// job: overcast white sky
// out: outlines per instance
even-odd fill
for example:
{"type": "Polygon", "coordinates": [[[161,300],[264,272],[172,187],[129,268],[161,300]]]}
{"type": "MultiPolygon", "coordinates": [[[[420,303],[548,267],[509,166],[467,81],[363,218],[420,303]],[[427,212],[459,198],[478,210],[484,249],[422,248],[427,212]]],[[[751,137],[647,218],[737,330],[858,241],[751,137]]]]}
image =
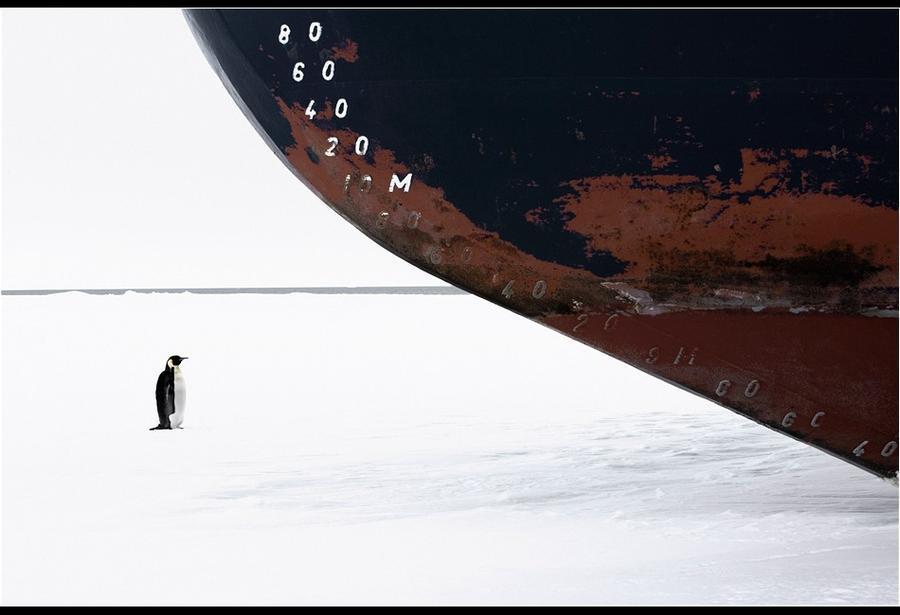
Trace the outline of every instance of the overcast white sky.
{"type": "Polygon", "coordinates": [[[204,58],[179,10],[3,10],[2,28],[2,288],[50,288],[378,285],[438,285],[443,283],[375,245],[316,198],[274,156],[232,100],[204,58]]]}

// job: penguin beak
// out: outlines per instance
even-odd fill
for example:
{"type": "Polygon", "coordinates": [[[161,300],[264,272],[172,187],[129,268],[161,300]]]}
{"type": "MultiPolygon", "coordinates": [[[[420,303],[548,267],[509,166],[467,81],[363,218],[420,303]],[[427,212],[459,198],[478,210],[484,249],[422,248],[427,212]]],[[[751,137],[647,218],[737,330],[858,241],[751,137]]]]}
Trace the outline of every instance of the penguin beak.
{"type": "Polygon", "coordinates": [[[183,357],[181,358],[183,362],[183,360],[186,360],[188,359],[188,357],[183,357]]]}

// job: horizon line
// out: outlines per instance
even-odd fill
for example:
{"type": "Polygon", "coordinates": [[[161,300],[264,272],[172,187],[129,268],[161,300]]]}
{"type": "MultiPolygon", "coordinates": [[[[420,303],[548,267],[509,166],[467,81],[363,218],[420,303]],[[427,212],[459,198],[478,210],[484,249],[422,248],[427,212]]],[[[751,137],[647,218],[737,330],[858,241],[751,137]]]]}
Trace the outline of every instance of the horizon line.
{"type": "Polygon", "coordinates": [[[37,296],[76,292],[95,295],[122,295],[128,292],[143,294],[159,293],[170,294],[180,293],[207,294],[289,294],[296,293],[319,294],[396,294],[443,295],[470,294],[454,286],[328,286],[306,287],[221,287],[199,288],[111,288],[107,289],[97,288],[81,289],[77,288],[63,289],[4,289],[0,291],[3,296],[37,296]]]}

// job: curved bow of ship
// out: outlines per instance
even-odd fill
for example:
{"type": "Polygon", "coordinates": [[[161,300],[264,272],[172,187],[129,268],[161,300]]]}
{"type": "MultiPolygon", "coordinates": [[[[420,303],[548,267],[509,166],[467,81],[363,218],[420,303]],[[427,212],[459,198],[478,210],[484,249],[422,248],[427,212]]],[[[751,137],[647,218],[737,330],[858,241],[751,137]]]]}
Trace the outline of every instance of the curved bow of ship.
{"type": "Polygon", "coordinates": [[[347,11],[343,10],[187,10],[187,19],[215,71],[279,158],[323,201],[385,249],[448,282],[882,477],[896,478],[898,453],[898,209],[898,87],[896,14],[874,11],[347,11]]]}

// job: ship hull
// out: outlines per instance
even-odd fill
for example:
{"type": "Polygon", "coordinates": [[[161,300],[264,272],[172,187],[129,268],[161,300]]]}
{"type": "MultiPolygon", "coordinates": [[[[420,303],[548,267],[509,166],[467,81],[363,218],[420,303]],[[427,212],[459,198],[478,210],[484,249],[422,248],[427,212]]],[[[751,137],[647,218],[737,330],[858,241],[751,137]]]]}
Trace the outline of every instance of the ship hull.
{"type": "MultiPolygon", "coordinates": [[[[898,420],[897,297],[897,35],[893,13],[805,11],[191,11],[186,15],[202,48],[239,105],[283,162],[328,205],[384,248],[446,281],[770,427],[883,477],[896,477],[898,420]]],[[[541,380],[538,365],[526,378],[535,386],[570,386],[541,380]]],[[[488,333],[472,343],[491,343],[488,333]]]]}

